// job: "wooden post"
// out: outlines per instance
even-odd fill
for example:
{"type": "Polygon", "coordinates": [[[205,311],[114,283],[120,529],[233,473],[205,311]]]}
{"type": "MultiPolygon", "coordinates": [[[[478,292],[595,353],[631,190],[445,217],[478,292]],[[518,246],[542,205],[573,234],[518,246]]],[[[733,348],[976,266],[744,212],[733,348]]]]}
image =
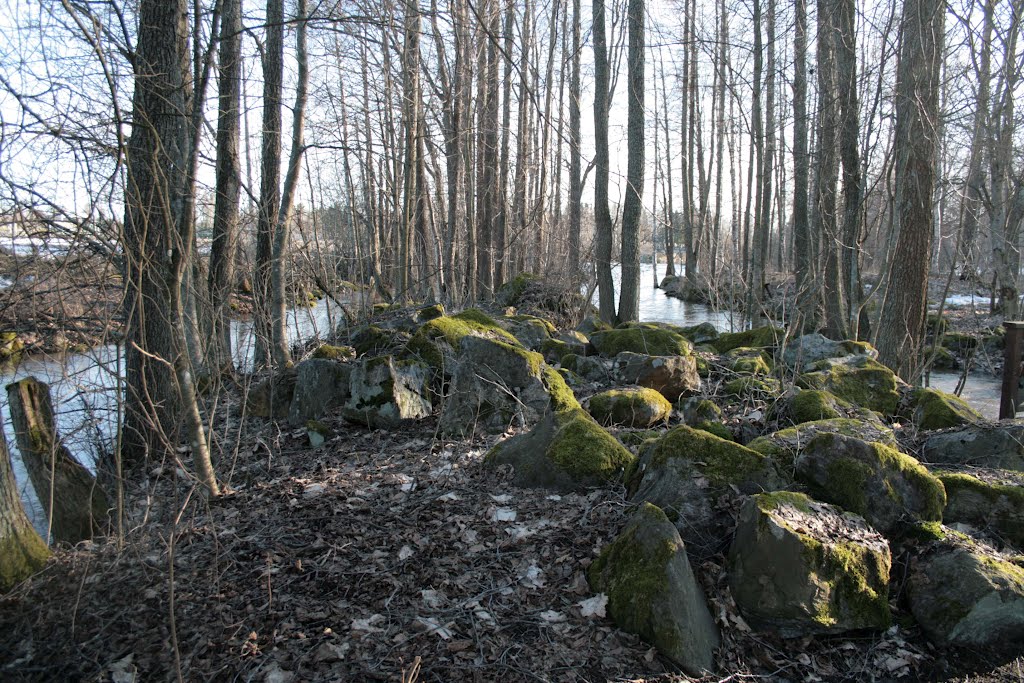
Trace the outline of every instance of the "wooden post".
{"type": "Polygon", "coordinates": [[[35,530],[25,513],[17,488],[13,473],[6,441],[2,431],[0,431],[0,593],[6,592],[44,566],[50,554],[46,544],[35,530]]]}
{"type": "Polygon", "coordinates": [[[1015,417],[1018,401],[1018,391],[1021,372],[1021,358],[1022,336],[1024,336],[1024,322],[1018,321],[1007,321],[1003,323],[1006,330],[1004,340],[1004,362],[999,419],[1011,419],[1015,417]]]}
{"type": "Polygon", "coordinates": [[[76,461],[61,441],[54,425],[54,415],[48,385],[30,377],[8,385],[7,391],[18,447],[30,479],[50,522],[51,535],[54,541],[74,544],[105,532],[108,524],[109,506],[107,498],[96,482],[92,474],[76,461]]]}

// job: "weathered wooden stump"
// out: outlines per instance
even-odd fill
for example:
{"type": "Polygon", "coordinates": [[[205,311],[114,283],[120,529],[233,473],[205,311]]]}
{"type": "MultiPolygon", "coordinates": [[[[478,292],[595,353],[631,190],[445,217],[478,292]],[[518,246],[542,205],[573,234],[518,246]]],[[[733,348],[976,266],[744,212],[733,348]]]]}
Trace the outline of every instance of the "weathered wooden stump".
{"type": "Polygon", "coordinates": [[[50,553],[46,544],[36,531],[25,513],[17,488],[11,465],[6,440],[0,430],[0,593],[4,593],[43,567],[50,553]]]}
{"type": "Polygon", "coordinates": [[[48,385],[32,377],[7,385],[7,391],[18,447],[34,488],[49,519],[52,539],[73,544],[106,532],[109,521],[109,504],[107,498],[91,473],[76,461],[61,441],[55,427],[53,409],[48,385]]]}

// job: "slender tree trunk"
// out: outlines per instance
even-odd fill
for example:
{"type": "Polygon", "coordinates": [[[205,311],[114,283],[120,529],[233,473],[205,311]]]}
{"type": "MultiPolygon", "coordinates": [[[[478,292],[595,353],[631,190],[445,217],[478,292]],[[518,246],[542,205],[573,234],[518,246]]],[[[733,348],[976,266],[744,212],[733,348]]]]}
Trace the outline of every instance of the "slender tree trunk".
{"type": "Polygon", "coordinates": [[[840,122],[839,140],[843,185],[843,216],[841,230],[840,258],[847,330],[856,329],[861,293],[861,283],[859,263],[859,250],[861,223],[862,180],[860,171],[859,144],[860,129],[855,26],[855,0],[837,0],[835,56],[838,87],[840,122]]]}
{"type": "Polygon", "coordinates": [[[976,73],[977,87],[972,135],[963,208],[961,243],[961,253],[957,255],[957,260],[962,264],[963,272],[976,276],[976,264],[977,250],[975,245],[977,229],[980,223],[984,205],[985,183],[984,160],[987,122],[989,113],[991,71],[992,37],[994,28],[995,0],[984,0],[983,34],[979,44],[980,52],[976,73]]]}
{"type": "Polygon", "coordinates": [[[645,139],[644,130],[645,121],[644,100],[645,34],[644,28],[645,10],[644,0],[629,0],[627,13],[629,47],[627,64],[628,102],[627,135],[627,168],[625,198],[622,222],[622,256],[621,289],[618,313],[619,321],[635,321],[639,319],[640,249],[640,223],[644,182],[645,139]]]}
{"type": "Polygon", "coordinates": [[[935,183],[935,156],[937,147],[939,76],[943,53],[945,4],[943,0],[905,0],[901,25],[902,41],[895,94],[896,125],[895,140],[896,217],[898,221],[898,234],[893,260],[898,267],[889,268],[889,282],[880,315],[878,339],[879,359],[907,381],[915,381],[920,367],[920,352],[924,337],[928,277],[934,221],[932,199],[935,183]]]}
{"type": "Polygon", "coordinates": [[[569,184],[569,267],[577,273],[581,265],[581,212],[582,190],[581,135],[581,112],[580,108],[581,92],[581,13],[580,0],[572,0],[572,48],[569,105],[569,151],[570,155],[569,184]]]}
{"type": "Polygon", "coordinates": [[[812,284],[809,216],[808,211],[809,176],[809,160],[807,146],[807,126],[808,118],[806,106],[807,90],[806,74],[807,52],[807,29],[806,0],[795,0],[794,63],[793,90],[793,225],[794,267],[796,287],[796,306],[799,318],[798,329],[805,330],[815,329],[816,298],[811,290],[812,284]]]}
{"type": "Polygon", "coordinates": [[[13,472],[6,437],[0,431],[0,594],[6,593],[18,584],[42,568],[51,554],[46,544],[33,527],[24,510],[13,472]]]}
{"type": "Polygon", "coordinates": [[[661,77],[663,129],[665,136],[666,179],[667,187],[665,194],[666,209],[665,224],[665,241],[666,277],[676,276],[675,259],[675,214],[673,204],[674,187],[672,177],[671,129],[669,125],[668,106],[668,93],[666,84],[664,64],[659,52],[659,57],[661,77]]]}
{"type": "Polygon", "coordinates": [[[614,323],[616,319],[614,284],[611,271],[612,249],[612,221],[609,209],[608,190],[610,167],[608,139],[610,80],[605,22],[605,0],[593,0],[593,38],[595,85],[594,111],[595,127],[595,261],[598,284],[600,317],[606,322],[614,323]]]}

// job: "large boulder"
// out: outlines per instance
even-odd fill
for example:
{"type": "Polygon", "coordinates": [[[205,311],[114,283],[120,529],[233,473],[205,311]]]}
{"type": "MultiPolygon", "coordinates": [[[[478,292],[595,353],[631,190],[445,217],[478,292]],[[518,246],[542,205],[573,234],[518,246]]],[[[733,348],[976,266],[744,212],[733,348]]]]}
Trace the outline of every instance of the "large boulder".
{"type": "Polygon", "coordinates": [[[623,352],[628,352],[653,356],[690,356],[693,347],[688,340],[676,332],[656,326],[637,326],[632,327],[592,332],[590,341],[600,354],[607,357],[613,357],[623,352]]]}
{"type": "Polygon", "coordinates": [[[889,624],[888,587],[891,557],[887,541],[858,516],[798,493],[777,492],[752,496],[743,506],[729,556],[729,580],[732,594],[744,616],[755,626],[776,630],[785,636],[842,632],[857,629],[885,629],[889,624]]]}
{"type": "Polygon", "coordinates": [[[424,362],[447,377],[451,375],[456,365],[456,359],[462,340],[468,336],[475,336],[498,340],[518,346],[519,342],[513,335],[504,329],[493,319],[478,309],[471,308],[452,316],[440,316],[427,321],[414,333],[406,345],[406,352],[424,362]]]}
{"type": "Polygon", "coordinates": [[[703,593],[692,572],[683,542],[663,512],[653,505],[644,504],[610,545],[606,546],[587,572],[592,589],[607,594],[609,615],[621,629],[639,636],[691,675],[700,676],[715,669],[714,652],[720,641],[718,630],[708,609],[703,593]]]}
{"type": "Polygon", "coordinates": [[[741,374],[762,375],[769,375],[773,368],[773,362],[771,356],[759,348],[743,347],[737,347],[724,354],[723,360],[733,372],[741,374]]]}
{"type": "Polygon", "coordinates": [[[982,545],[961,541],[937,543],[913,560],[907,586],[911,611],[926,634],[937,644],[971,647],[1003,645],[1024,640],[1024,568],[982,545]]]}
{"type": "Polygon", "coordinates": [[[348,420],[375,428],[386,428],[398,426],[407,420],[414,420],[429,416],[432,411],[428,382],[429,369],[420,362],[396,360],[392,355],[364,359],[353,365],[350,377],[350,396],[342,411],[343,416],[348,420]]]}
{"type": "Polygon", "coordinates": [[[304,426],[308,420],[317,420],[332,409],[344,405],[350,399],[350,381],[352,365],[322,358],[310,358],[296,365],[296,381],[288,414],[289,423],[294,426],[304,426]]]}
{"type": "Polygon", "coordinates": [[[872,526],[884,533],[895,531],[900,524],[941,520],[946,497],[942,483],[915,459],[888,446],[838,434],[823,433],[816,436],[795,460],[796,477],[817,498],[864,516],[872,526]]]}
{"type": "Polygon", "coordinates": [[[782,342],[785,337],[785,329],[769,325],[744,331],[720,334],[717,339],[710,341],[710,345],[720,354],[724,354],[734,349],[742,347],[763,348],[773,348],[782,342]]]}
{"type": "Polygon", "coordinates": [[[580,408],[548,413],[532,430],[515,436],[496,445],[485,455],[485,463],[491,466],[510,465],[514,468],[513,484],[523,487],[535,487],[566,491],[574,491],[606,484],[622,477],[625,471],[633,466],[636,457],[580,408]]]}
{"type": "Polygon", "coordinates": [[[800,375],[797,379],[797,383],[801,388],[826,390],[838,397],[856,406],[876,411],[888,416],[895,415],[900,397],[898,389],[901,383],[892,371],[888,368],[866,355],[852,355],[838,359],[827,359],[814,364],[813,371],[800,375]]]}
{"type": "Polygon", "coordinates": [[[467,335],[462,340],[456,367],[440,417],[441,432],[450,435],[463,435],[475,432],[500,433],[512,426],[533,427],[548,413],[579,406],[563,378],[545,364],[541,355],[495,339],[467,335]]]}
{"type": "Polygon", "coordinates": [[[659,439],[645,443],[642,448],[636,470],[629,483],[633,502],[649,502],[665,510],[694,554],[704,557],[720,550],[732,520],[727,511],[718,504],[721,497],[734,491],[749,494],[781,488],[783,482],[769,460],[755,451],[702,430],[680,425],[667,432],[659,439]]]}
{"type": "Polygon", "coordinates": [[[270,375],[252,386],[245,395],[245,412],[251,416],[275,419],[288,417],[297,380],[297,371],[293,366],[270,375]]]}
{"type": "Polygon", "coordinates": [[[624,383],[637,385],[656,390],[670,401],[675,402],[682,396],[698,392],[701,386],[695,357],[691,354],[666,356],[644,354],[629,352],[622,352],[615,357],[615,370],[617,378],[624,383]]]}
{"type": "Polygon", "coordinates": [[[935,463],[965,465],[1024,471],[1024,420],[1014,420],[970,426],[956,431],[936,434],[929,436],[923,445],[921,458],[924,462],[935,463]]]}
{"type": "Polygon", "coordinates": [[[526,315],[515,315],[503,318],[497,321],[501,325],[516,338],[523,347],[536,351],[542,351],[545,343],[552,339],[553,335],[557,334],[557,330],[551,322],[538,317],[526,315]]]}
{"type": "Polygon", "coordinates": [[[846,417],[854,409],[849,403],[824,390],[797,390],[794,394],[788,397],[782,406],[781,415],[796,425],[808,422],[846,417]]]}
{"type": "Polygon", "coordinates": [[[918,429],[927,430],[943,429],[978,423],[984,421],[983,416],[963,400],[954,395],[931,388],[917,388],[910,394],[910,406],[912,419],[918,429]]]}
{"type": "Polygon", "coordinates": [[[574,354],[568,354],[560,359],[562,367],[575,373],[587,381],[603,383],[611,381],[612,376],[612,361],[595,356],[586,356],[574,354]]]}
{"type": "Polygon", "coordinates": [[[807,422],[757,438],[749,443],[748,447],[772,459],[781,472],[792,473],[795,460],[811,440],[820,433],[831,433],[854,437],[871,442],[880,442],[894,447],[898,444],[892,430],[879,422],[845,418],[837,418],[807,422]]]}
{"type": "Polygon", "coordinates": [[[819,333],[811,333],[789,341],[783,354],[783,362],[789,367],[801,372],[811,371],[814,364],[827,359],[842,358],[853,355],[859,355],[877,359],[877,351],[869,343],[850,340],[837,341],[829,339],[819,333]]]}
{"type": "Polygon", "coordinates": [[[1004,542],[1008,542],[1020,549],[1024,549],[1024,486],[1019,485],[1020,478],[1001,477],[1015,483],[1002,483],[998,481],[986,481],[964,473],[939,473],[938,477],[945,489],[948,498],[942,518],[948,523],[964,523],[994,535],[1004,542]]]}
{"type": "Polygon", "coordinates": [[[635,428],[647,428],[667,420],[672,410],[672,404],[658,392],[648,388],[626,388],[619,390],[611,390],[592,396],[588,402],[587,409],[597,422],[603,425],[611,425],[635,428]]]}

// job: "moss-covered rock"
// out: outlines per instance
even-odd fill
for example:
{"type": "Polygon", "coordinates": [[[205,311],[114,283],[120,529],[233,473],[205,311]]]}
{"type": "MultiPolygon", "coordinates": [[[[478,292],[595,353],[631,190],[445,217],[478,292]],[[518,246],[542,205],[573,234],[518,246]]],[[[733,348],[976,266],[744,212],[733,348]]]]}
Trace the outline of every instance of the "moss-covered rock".
{"type": "Polygon", "coordinates": [[[982,422],[984,417],[968,404],[957,396],[931,388],[916,388],[910,395],[910,404],[913,422],[919,429],[928,430],[942,429],[982,422]]]}
{"type": "Polygon", "coordinates": [[[546,414],[553,411],[579,407],[572,391],[558,373],[545,365],[541,355],[499,340],[469,335],[462,338],[457,363],[441,413],[439,426],[443,434],[462,435],[475,432],[500,433],[511,426],[532,427],[546,414]]]}
{"type": "Polygon", "coordinates": [[[893,431],[880,423],[848,418],[831,419],[808,422],[764,436],[754,439],[747,446],[772,459],[782,473],[792,473],[795,459],[815,436],[821,433],[831,433],[854,437],[865,441],[882,443],[895,447],[897,443],[893,431]]]}
{"type": "Polygon", "coordinates": [[[445,315],[445,308],[443,304],[439,303],[418,308],[414,316],[414,322],[421,323],[441,317],[445,315]]]}
{"type": "Polygon", "coordinates": [[[957,332],[946,332],[942,337],[941,345],[947,349],[959,355],[966,355],[975,350],[979,345],[979,339],[969,333],[957,332]]]}
{"type": "Polygon", "coordinates": [[[782,393],[782,383],[773,378],[769,378],[753,376],[740,376],[726,382],[723,388],[727,395],[746,399],[763,400],[771,400],[779,397],[782,393]]]}
{"type": "Polygon", "coordinates": [[[356,350],[350,346],[339,346],[327,344],[321,344],[312,353],[312,358],[339,361],[353,360],[356,356],[356,350]]]}
{"type": "Polygon", "coordinates": [[[987,647],[1019,643],[1024,636],[1024,568],[983,546],[958,540],[935,543],[930,551],[913,560],[907,586],[911,611],[919,624],[931,640],[942,646],[987,647]]]}
{"type": "Polygon", "coordinates": [[[732,371],[740,374],[761,375],[769,375],[773,369],[773,363],[771,357],[764,353],[761,349],[745,347],[739,347],[724,354],[724,359],[732,371]]]}
{"type": "Polygon", "coordinates": [[[678,333],[682,335],[696,345],[710,343],[716,340],[719,336],[719,332],[709,321],[692,326],[679,328],[678,333]]]}
{"type": "Polygon", "coordinates": [[[797,379],[797,385],[802,388],[827,390],[836,396],[856,406],[876,411],[888,416],[895,415],[900,397],[898,391],[899,382],[894,373],[888,368],[867,356],[858,355],[836,360],[825,360],[814,365],[815,371],[801,375],[797,379]]]}
{"type": "Polygon", "coordinates": [[[815,436],[797,458],[795,464],[796,477],[817,498],[864,516],[872,526],[884,533],[894,532],[899,525],[921,521],[941,521],[946,498],[942,483],[915,459],[889,446],[842,435],[824,433],[815,436]]]}
{"type": "Polygon", "coordinates": [[[292,401],[297,379],[297,371],[294,366],[266,377],[255,384],[244,394],[245,406],[245,412],[251,416],[275,419],[287,417],[292,401]]]}
{"type": "Polygon", "coordinates": [[[891,557],[887,541],[867,526],[863,519],[798,493],[777,492],[753,496],[743,506],[729,557],[731,592],[744,616],[756,626],[776,630],[785,636],[841,632],[858,629],[885,629],[889,624],[888,586],[891,557]]]}
{"type": "Polygon", "coordinates": [[[770,325],[739,332],[727,333],[721,333],[716,340],[708,342],[719,354],[724,354],[734,349],[742,347],[763,348],[772,348],[778,345],[785,337],[785,330],[770,325]]]}
{"type": "Polygon", "coordinates": [[[930,367],[935,370],[953,370],[959,368],[960,365],[956,358],[950,350],[943,347],[936,347],[928,346],[924,348],[923,355],[925,359],[930,361],[930,367]]]}
{"type": "Polygon", "coordinates": [[[847,340],[838,341],[829,339],[818,333],[812,333],[793,339],[787,344],[783,354],[783,361],[788,367],[801,371],[810,371],[814,364],[829,359],[844,358],[853,355],[860,355],[872,358],[877,358],[877,350],[866,342],[847,340]]]}
{"type": "Polygon", "coordinates": [[[629,352],[651,356],[690,356],[692,352],[692,344],[682,336],[666,329],[645,327],[633,327],[631,328],[596,331],[590,335],[590,341],[602,356],[613,357],[623,352],[629,352]]]}
{"type": "Polygon", "coordinates": [[[691,397],[678,402],[678,408],[683,414],[684,421],[688,424],[692,425],[698,422],[713,421],[719,421],[722,417],[722,411],[720,407],[712,401],[701,397],[691,397]]]}
{"type": "Polygon", "coordinates": [[[332,409],[344,405],[350,398],[350,380],[352,372],[352,364],[318,358],[311,358],[298,363],[295,368],[296,378],[288,413],[289,424],[297,427],[305,424],[309,420],[319,419],[332,409]]]}
{"type": "Polygon", "coordinates": [[[592,396],[588,404],[588,410],[598,423],[606,426],[612,425],[636,428],[646,428],[667,420],[672,410],[672,404],[658,392],[647,388],[626,388],[619,390],[611,390],[592,396]]]}
{"type": "Polygon", "coordinates": [[[586,380],[592,382],[609,382],[612,376],[612,371],[609,366],[611,361],[598,357],[584,356],[573,354],[568,354],[561,358],[561,365],[566,368],[576,373],[586,380]]]}
{"type": "Polygon", "coordinates": [[[629,352],[623,352],[615,357],[615,370],[617,378],[624,383],[637,385],[655,390],[670,401],[676,401],[682,396],[699,391],[701,384],[696,369],[695,355],[668,356],[648,355],[629,352]]]}
{"type": "Polygon", "coordinates": [[[514,485],[569,491],[607,484],[620,478],[632,465],[636,457],[582,410],[577,408],[548,413],[532,430],[503,441],[490,450],[484,460],[490,466],[508,464],[514,466],[514,485]]]}
{"type": "Polygon", "coordinates": [[[606,546],[587,572],[592,590],[607,594],[609,615],[621,629],[640,636],[690,674],[700,676],[714,670],[714,651],[719,645],[719,634],[688,560],[683,542],[663,512],[653,505],[645,504],[637,511],[623,530],[610,545],[606,546]]]}
{"type": "Polygon", "coordinates": [[[350,421],[366,425],[372,428],[394,428],[409,420],[414,420],[429,416],[432,411],[428,382],[429,368],[420,362],[396,360],[392,355],[364,359],[353,365],[350,380],[350,396],[342,411],[343,416],[350,421]]]}
{"type": "Polygon", "coordinates": [[[519,306],[523,300],[524,295],[528,290],[532,284],[540,282],[541,278],[537,275],[525,272],[516,276],[501,286],[495,296],[496,301],[502,306],[519,306]]]}
{"type": "Polygon", "coordinates": [[[997,423],[989,423],[972,425],[955,431],[933,434],[926,439],[922,449],[922,460],[928,463],[969,465],[1020,471],[1024,471],[1024,420],[1004,420],[997,423]]]}
{"type": "Polygon", "coordinates": [[[361,328],[352,336],[351,343],[358,357],[388,355],[398,352],[409,340],[408,334],[394,330],[385,329],[374,325],[370,325],[361,328]]]}
{"type": "Polygon", "coordinates": [[[843,401],[829,392],[821,390],[803,390],[798,392],[789,399],[786,406],[786,415],[794,424],[845,417],[847,411],[853,407],[848,403],[843,401]]]}
{"type": "Polygon", "coordinates": [[[657,440],[645,444],[629,486],[633,502],[649,502],[662,508],[674,522],[694,555],[700,557],[719,551],[725,539],[731,519],[728,514],[718,503],[720,497],[733,491],[749,494],[779,488],[783,483],[770,461],[761,454],[702,430],[680,425],[670,430],[657,440]]]}
{"type": "Polygon", "coordinates": [[[496,321],[477,309],[468,309],[454,316],[443,316],[429,320],[418,329],[406,345],[407,352],[435,369],[440,370],[446,375],[450,374],[455,366],[454,359],[462,339],[468,336],[478,336],[501,341],[518,346],[519,342],[514,336],[502,328],[496,321]]]}
{"type": "Polygon", "coordinates": [[[964,523],[993,534],[1003,541],[1008,542],[1020,549],[1024,549],[1024,487],[1010,484],[990,483],[964,473],[939,473],[938,477],[946,491],[947,501],[943,516],[946,522],[964,523]]]}
{"type": "Polygon", "coordinates": [[[308,439],[311,447],[315,449],[318,448],[325,443],[325,441],[333,436],[332,430],[323,423],[317,420],[308,420],[305,425],[308,439]]]}

